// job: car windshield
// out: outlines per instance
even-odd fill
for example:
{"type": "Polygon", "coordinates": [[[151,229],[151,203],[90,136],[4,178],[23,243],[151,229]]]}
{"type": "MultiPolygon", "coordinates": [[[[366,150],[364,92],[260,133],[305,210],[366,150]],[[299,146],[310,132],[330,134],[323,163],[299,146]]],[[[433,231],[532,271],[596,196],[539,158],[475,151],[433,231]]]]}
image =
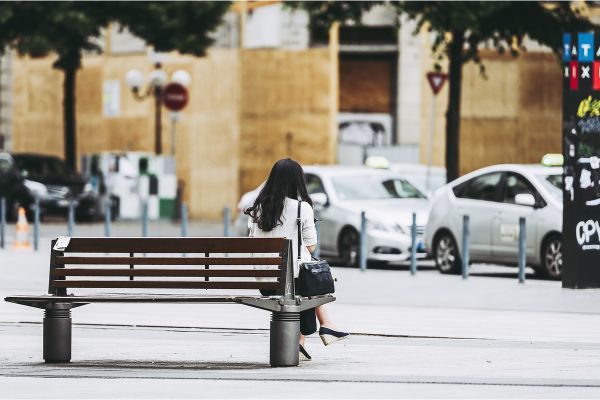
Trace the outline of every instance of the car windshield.
{"type": "Polygon", "coordinates": [[[392,177],[388,178],[383,178],[380,176],[372,176],[366,175],[364,176],[340,176],[332,178],[332,182],[337,195],[340,200],[364,200],[385,199],[426,198],[426,196],[410,183],[404,179],[392,177]]]}
{"type": "Polygon", "coordinates": [[[561,174],[554,174],[552,175],[537,175],[536,177],[554,198],[562,202],[563,196],[562,192],[563,184],[563,178],[561,174]]]}
{"type": "Polygon", "coordinates": [[[46,179],[70,177],[74,174],[65,163],[58,159],[47,157],[15,157],[15,162],[22,173],[25,177],[42,180],[46,179]]]}

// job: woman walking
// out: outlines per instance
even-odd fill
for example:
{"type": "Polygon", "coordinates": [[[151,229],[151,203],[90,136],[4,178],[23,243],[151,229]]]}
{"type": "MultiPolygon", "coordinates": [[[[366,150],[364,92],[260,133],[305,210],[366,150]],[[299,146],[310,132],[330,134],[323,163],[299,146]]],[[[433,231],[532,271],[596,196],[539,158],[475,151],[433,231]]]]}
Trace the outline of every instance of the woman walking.
{"type": "MultiPolygon", "coordinates": [[[[248,225],[250,237],[283,237],[293,240],[294,277],[297,278],[299,272],[297,251],[298,245],[297,222],[298,204],[300,200],[301,238],[302,242],[300,258],[302,262],[311,260],[311,253],[316,249],[317,237],[314,221],[313,203],[308,194],[303,169],[297,162],[288,158],[277,161],[272,168],[269,176],[253,205],[246,212],[250,217],[248,225]]],[[[300,313],[300,336],[299,349],[301,361],[308,361],[312,358],[304,348],[305,337],[317,331],[316,317],[320,325],[319,334],[324,344],[328,345],[338,340],[348,338],[348,333],[339,331],[331,321],[323,304],[315,309],[310,309],[300,313]]],[[[275,295],[274,291],[261,290],[262,295],[275,295]]]]}

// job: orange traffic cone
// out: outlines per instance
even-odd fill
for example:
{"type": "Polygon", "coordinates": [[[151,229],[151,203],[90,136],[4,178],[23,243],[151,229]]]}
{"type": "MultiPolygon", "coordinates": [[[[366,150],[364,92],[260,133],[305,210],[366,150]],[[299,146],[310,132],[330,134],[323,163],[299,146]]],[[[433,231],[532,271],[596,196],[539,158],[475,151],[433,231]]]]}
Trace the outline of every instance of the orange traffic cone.
{"type": "Polygon", "coordinates": [[[26,217],[24,208],[22,206],[18,210],[18,220],[16,226],[15,241],[13,244],[13,249],[31,249],[31,245],[29,241],[29,225],[26,217]]]}

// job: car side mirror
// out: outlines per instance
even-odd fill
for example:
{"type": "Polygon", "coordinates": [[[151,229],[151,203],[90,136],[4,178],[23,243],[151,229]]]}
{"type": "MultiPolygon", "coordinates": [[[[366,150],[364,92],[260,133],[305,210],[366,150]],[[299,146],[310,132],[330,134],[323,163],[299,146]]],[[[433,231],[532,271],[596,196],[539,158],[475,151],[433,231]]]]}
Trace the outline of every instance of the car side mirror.
{"type": "Polygon", "coordinates": [[[524,206],[534,207],[536,203],[535,199],[533,195],[528,193],[520,193],[522,194],[517,194],[515,197],[515,204],[519,205],[524,206]]]}
{"type": "Polygon", "coordinates": [[[327,207],[329,202],[328,201],[328,197],[325,193],[319,192],[318,193],[314,193],[310,195],[311,198],[317,210],[321,210],[327,207]]]}

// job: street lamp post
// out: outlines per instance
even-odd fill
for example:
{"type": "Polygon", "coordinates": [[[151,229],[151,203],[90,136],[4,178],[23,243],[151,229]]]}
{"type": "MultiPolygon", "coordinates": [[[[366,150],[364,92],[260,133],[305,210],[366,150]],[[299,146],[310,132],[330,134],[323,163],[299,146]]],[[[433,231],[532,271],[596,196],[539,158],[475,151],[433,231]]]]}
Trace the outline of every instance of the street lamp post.
{"type": "MultiPolygon", "coordinates": [[[[145,79],[143,74],[139,70],[133,69],[127,72],[125,79],[127,84],[132,91],[133,95],[136,100],[142,101],[150,97],[154,97],[155,107],[155,153],[158,155],[162,154],[162,107],[164,88],[167,83],[168,78],[166,73],[162,69],[161,63],[157,62],[154,66],[154,70],[149,74],[146,88],[142,90],[145,79]]],[[[185,87],[189,86],[191,79],[190,74],[183,70],[176,70],[171,77],[172,82],[177,83],[185,87]]]]}

